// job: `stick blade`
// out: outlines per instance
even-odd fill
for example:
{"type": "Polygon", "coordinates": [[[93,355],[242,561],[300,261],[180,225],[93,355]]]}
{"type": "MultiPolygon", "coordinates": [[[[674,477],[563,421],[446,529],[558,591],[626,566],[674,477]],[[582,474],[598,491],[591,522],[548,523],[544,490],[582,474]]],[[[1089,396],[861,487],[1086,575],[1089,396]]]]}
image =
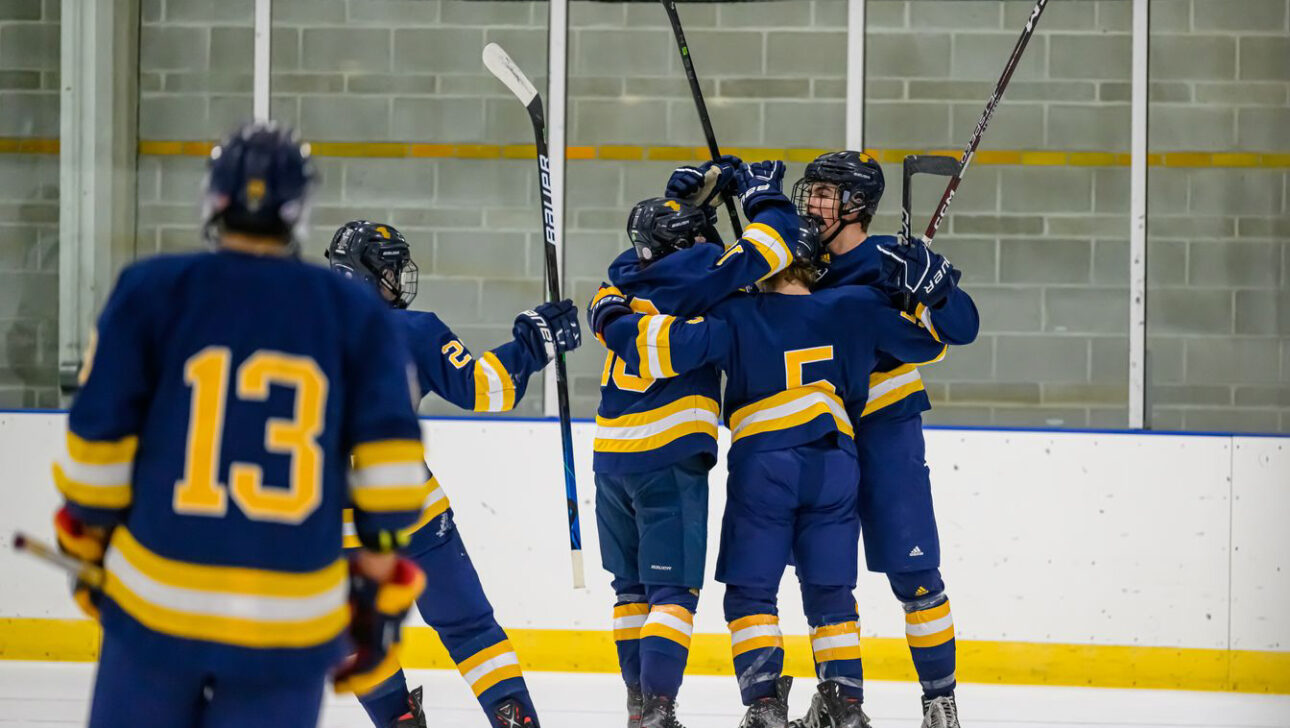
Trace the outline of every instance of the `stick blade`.
{"type": "Polygon", "coordinates": [[[904,161],[905,177],[915,174],[927,174],[939,176],[953,177],[959,172],[959,159],[950,156],[936,155],[908,155],[904,161]]]}
{"type": "Polygon", "coordinates": [[[482,57],[485,66],[490,72],[510,89],[523,105],[528,106],[533,99],[539,94],[532,83],[501,46],[496,43],[489,43],[483,48],[482,57]]]}

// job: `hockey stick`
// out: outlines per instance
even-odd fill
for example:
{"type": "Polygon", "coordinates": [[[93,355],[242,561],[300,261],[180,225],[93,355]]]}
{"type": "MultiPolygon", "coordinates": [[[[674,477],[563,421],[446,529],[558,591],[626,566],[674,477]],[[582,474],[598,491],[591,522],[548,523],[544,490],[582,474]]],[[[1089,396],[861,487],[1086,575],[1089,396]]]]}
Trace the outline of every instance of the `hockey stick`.
{"type": "Polygon", "coordinates": [[[922,174],[950,177],[954,177],[959,169],[959,162],[954,157],[927,155],[907,155],[903,161],[901,227],[900,238],[902,245],[912,236],[911,205],[911,197],[912,179],[915,175],[922,174]]]}
{"type": "MultiPolygon", "coordinates": [[[[695,70],[692,59],[677,10],[675,0],[661,0],[668,15],[703,131],[712,161],[716,162],[721,155],[695,70]]],[[[728,188],[721,193],[737,240],[743,236],[742,227],[734,201],[728,188]]]]}
{"type": "Polygon", "coordinates": [[[1049,0],[1037,0],[1018,41],[990,98],[968,144],[959,160],[957,170],[951,178],[925,232],[924,241],[930,244],[944,219],[951,201],[969,166],[980,142],[983,134],[997,107],[1032,35],[1038,20],[1049,0]]]}
{"type": "MultiPolygon", "coordinates": [[[[542,222],[545,244],[545,263],[549,298],[553,303],[562,300],[556,257],[556,230],[554,224],[554,205],[542,99],[532,83],[498,44],[490,42],[483,50],[483,61],[488,70],[512,92],[527,109],[534,129],[542,205],[542,222]]],[[[555,357],[555,366],[563,456],[563,461],[574,588],[580,589],[585,587],[576,481],[573,454],[567,372],[564,352],[558,352],[555,357]]]]}
{"type": "Polygon", "coordinates": [[[105,583],[105,571],[101,566],[69,556],[50,546],[21,532],[15,532],[13,536],[13,547],[15,551],[24,551],[39,559],[62,569],[90,588],[101,591],[105,583]]]}

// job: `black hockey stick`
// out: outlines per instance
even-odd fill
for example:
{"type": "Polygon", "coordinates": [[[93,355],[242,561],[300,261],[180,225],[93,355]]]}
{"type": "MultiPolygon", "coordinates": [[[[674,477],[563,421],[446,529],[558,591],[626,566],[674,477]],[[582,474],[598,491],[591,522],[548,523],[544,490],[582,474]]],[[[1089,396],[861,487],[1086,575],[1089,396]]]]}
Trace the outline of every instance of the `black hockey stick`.
{"type": "Polygon", "coordinates": [[[929,155],[907,155],[903,161],[901,225],[900,239],[903,245],[912,236],[911,205],[912,178],[916,175],[923,174],[950,177],[954,177],[959,172],[959,161],[952,157],[929,155]]]}
{"type": "MultiPolygon", "coordinates": [[[[553,303],[562,300],[556,256],[557,233],[555,228],[554,207],[542,99],[532,83],[498,44],[490,43],[483,49],[483,61],[488,70],[511,90],[528,111],[534,129],[542,205],[542,222],[545,244],[545,263],[549,298],[553,303]]],[[[555,357],[555,365],[563,455],[565,484],[574,588],[585,588],[576,481],[574,466],[566,364],[563,352],[558,352],[555,357]]]]}
{"type": "MultiPolygon", "coordinates": [[[[710,155],[714,163],[721,155],[690,53],[677,10],[675,0],[661,0],[668,15],[703,131],[710,155]]],[[[721,193],[730,218],[736,240],[742,237],[742,227],[732,195],[728,188],[721,193]]]]}
{"type": "Polygon", "coordinates": [[[929,223],[924,236],[925,242],[931,243],[946,215],[950,203],[970,164],[980,142],[983,134],[997,107],[1032,35],[1038,20],[1049,0],[1037,0],[1018,41],[990,98],[967,146],[958,162],[958,168],[951,178],[929,223]]]}

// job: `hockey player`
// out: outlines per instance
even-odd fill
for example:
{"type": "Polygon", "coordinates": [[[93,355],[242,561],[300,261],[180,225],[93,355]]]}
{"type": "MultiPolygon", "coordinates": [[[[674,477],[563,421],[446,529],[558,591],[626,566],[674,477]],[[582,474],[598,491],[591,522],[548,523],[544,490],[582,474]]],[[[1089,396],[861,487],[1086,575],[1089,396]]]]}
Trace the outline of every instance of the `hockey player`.
{"type": "Polygon", "coordinates": [[[344,654],[347,629],[358,650],[337,677],[337,689],[361,681],[385,659],[424,578],[414,564],[393,554],[399,531],[414,522],[427,491],[420,433],[406,378],[407,355],[392,321],[376,295],[297,258],[297,228],[303,219],[312,175],[307,145],[271,122],[242,127],[213,151],[206,186],[205,220],[215,251],[151,258],[124,269],[99,318],[68,418],[67,453],[54,467],[54,479],[66,502],[54,519],[60,547],[106,571],[100,591],[77,584],[77,600],[101,621],[104,631],[89,721],[90,728],[273,728],[316,724],[327,674],[344,654]],[[360,549],[346,562],[341,553],[341,510],[351,502],[360,549]]]}
{"type": "MultiPolygon", "coordinates": [[[[406,310],[417,293],[418,270],[404,236],[391,225],[356,219],[338,229],[326,253],[332,269],[374,288],[391,306],[411,352],[421,393],[435,393],[461,408],[481,412],[510,411],[522,399],[530,375],[542,369],[559,352],[576,349],[582,340],[573,302],[543,303],[516,316],[512,340],[474,359],[463,343],[434,313],[406,310]]],[[[447,496],[431,475],[431,493],[416,524],[408,532],[410,544],[404,551],[428,576],[429,585],[417,602],[423,620],[435,629],[493,725],[509,728],[538,727],[537,715],[514,652],[491,607],[453,519],[447,496]]],[[[395,662],[358,696],[377,728],[426,728],[420,687],[410,693],[400,666],[395,662]]],[[[356,545],[347,535],[347,546],[356,545]]]]}
{"type": "MultiPolygon", "coordinates": [[[[726,373],[726,421],[732,432],[727,497],[716,578],[727,585],[725,608],[741,696],[748,709],[741,725],[747,728],[782,728],[786,725],[789,678],[781,677],[784,650],[777,619],[777,587],[791,555],[797,568],[823,697],[830,698],[837,726],[861,726],[862,677],[855,599],[859,529],[856,482],[860,477],[847,407],[865,401],[869,373],[880,350],[912,360],[938,361],[946,349],[933,332],[888,304],[886,296],[863,286],[812,294],[808,286],[818,278],[818,238],[800,237],[791,267],[760,284],[765,293],[731,299],[711,309],[708,316],[688,320],[632,314],[612,289],[602,289],[588,314],[592,325],[612,350],[654,377],[715,363],[726,373]]],[[[743,186],[745,205],[750,205],[773,184],[743,186]]]]}
{"type": "MultiPolygon", "coordinates": [[[[957,728],[954,629],[940,569],[940,549],[925,458],[921,413],[931,407],[916,365],[898,355],[880,355],[869,381],[869,396],[849,412],[855,425],[861,473],[859,506],[867,565],[870,570],[887,574],[893,591],[904,607],[907,639],[923,692],[924,728],[957,728]]],[[[793,198],[800,213],[817,221],[831,258],[829,270],[816,285],[817,290],[856,284],[880,287],[927,328],[949,344],[971,344],[979,328],[979,316],[971,297],[957,285],[961,273],[917,238],[903,243],[893,236],[869,236],[868,229],[885,187],[881,166],[869,156],[852,150],[823,154],[807,166],[803,178],[794,185],[793,198]]],[[[801,725],[811,728],[829,724],[818,699],[801,725]]]]}
{"type": "MultiPolygon", "coordinates": [[[[594,449],[597,524],[603,567],[615,577],[614,633],[622,674],[628,690],[628,727],[679,728],[674,705],[687,660],[694,613],[703,579],[707,539],[707,475],[716,458],[719,376],[714,368],[706,367],[667,379],[650,376],[611,352],[605,361],[594,449]]],[[[639,311],[657,313],[661,310],[687,315],[701,312],[739,289],[784,268],[789,262],[788,242],[796,236],[797,217],[786,195],[767,196],[757,208],[745,208],[750,222],[742,238],[725,251],[713,224],[718,196],[732,178],[739,160],[727,157],[718,164],[679,168],[668,182],[667,194],[684,199],[651,198],[634,206],[626,228],[633,247],[618,256],[609,269],[610,281],[635,297],[631,305],[639,311]]]]}

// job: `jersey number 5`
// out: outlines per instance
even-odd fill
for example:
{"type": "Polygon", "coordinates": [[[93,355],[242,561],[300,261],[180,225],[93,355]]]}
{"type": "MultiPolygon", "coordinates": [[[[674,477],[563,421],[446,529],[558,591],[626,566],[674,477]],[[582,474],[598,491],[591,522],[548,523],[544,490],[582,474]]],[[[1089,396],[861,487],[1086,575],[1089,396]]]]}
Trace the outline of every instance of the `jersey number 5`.
{"type": "Polygon", "coordinates": [[[268,452],[290,455],[290,482],[287,488],[264,486],[262,467],[253,463],[231,462],[228,471],[231,489],[217,481],[231,366],[231,351],[226,347],[212,346],[200,351],[185,362],[185,380],[192,388],[184,477],[176,483],[173,501],[175,513],[219,517],[227,513],[228,490],[246,516],[255,520],[296,524],[308,517],[320,505],[323,451],[316,439],[323,426],[328,380],[312,358],[265,350],[256,351],[239,366],[236,373],[236,397],[244,401],[266,401],[272,383],[295,389],[294,415],[291,419],[270,418],[265,426],[265,447],[268,452]]]}
{"type": "Polygon", "coordinates": [[[788,351],[784,353],[786,381],[787,388],[791,389],[806,386],[820,387],[831,392],[836,392],[835,386],[826,379],[822,379],[810,382],[804,382],[803,368],[808,364],[833,360],[833,346],[820,346],[788,351]]]}

